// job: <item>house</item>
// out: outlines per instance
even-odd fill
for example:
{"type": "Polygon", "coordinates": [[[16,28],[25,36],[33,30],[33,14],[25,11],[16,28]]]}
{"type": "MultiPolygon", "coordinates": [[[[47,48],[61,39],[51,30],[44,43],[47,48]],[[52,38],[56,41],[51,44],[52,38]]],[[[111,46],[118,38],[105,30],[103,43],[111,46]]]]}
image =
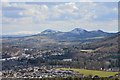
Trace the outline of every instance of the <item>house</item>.
{"type": "Polygon", "coordinates": [[[72,61],[72,59],[63,59],[63,61],[72,61]]]}

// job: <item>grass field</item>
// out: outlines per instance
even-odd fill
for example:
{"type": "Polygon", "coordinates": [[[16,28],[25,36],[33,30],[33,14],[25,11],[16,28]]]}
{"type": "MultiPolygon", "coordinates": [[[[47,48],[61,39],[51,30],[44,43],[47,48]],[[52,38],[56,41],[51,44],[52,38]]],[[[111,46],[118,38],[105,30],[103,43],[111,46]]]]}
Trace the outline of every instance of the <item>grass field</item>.
{"type": "Polygon", "coordinates": [[[81,74],[83,74],[87,76],[90,75],[94,75],[92,76],[98,75],[100,77],[104,77],[113,76],[119,72],[113,72],[103,71],[91,70],[81,69],[67,68],[60,68],[58,69],[65,70],[72,70],[81,74]]]}

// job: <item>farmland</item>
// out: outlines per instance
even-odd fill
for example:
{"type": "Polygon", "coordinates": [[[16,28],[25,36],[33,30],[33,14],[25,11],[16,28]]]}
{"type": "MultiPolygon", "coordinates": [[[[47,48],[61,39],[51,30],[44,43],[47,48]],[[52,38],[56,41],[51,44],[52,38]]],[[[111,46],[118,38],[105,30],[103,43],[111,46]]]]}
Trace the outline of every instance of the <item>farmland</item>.
{"type": "Polygon", "coordinates": [[[91,70],[82,69],[68,68],[58,68],[61,70],[72,70],[81,74],[83,74],[87,76],[92,75],[93,76],[98,75],[96,76],[103,77],[114,76],[114,75],[119,73],[117,72],[113,72],[105,71],[91,70]]]}

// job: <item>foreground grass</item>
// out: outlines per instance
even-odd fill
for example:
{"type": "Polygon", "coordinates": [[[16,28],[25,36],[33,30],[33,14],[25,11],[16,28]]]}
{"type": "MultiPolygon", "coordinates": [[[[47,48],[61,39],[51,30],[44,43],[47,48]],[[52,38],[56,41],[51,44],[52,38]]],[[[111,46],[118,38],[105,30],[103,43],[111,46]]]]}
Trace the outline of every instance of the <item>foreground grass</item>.
{"type": "Polygon", "coordinates": [[[60,71],[60,69],[63,70],[72,70],[81,74],[83,74],[87,76],[92,75],[92,76],[99,75],[97,76],[102,77],[115,76],[113,75],[118,74],[118,72],[113,72],[103,71],[91,70],[81,69],[67,68],[59,68],[60,71]]]}

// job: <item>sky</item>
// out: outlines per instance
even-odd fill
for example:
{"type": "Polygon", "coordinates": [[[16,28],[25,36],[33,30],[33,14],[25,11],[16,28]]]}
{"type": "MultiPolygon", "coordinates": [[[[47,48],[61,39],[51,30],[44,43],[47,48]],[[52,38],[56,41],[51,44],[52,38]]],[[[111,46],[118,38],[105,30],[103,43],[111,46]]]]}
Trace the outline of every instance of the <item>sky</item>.
{"type": "Polygon", "coordinates": [[[118,3],[116,2],[7,2],[7,1],[2,3],[2,15],[0,15],[1,18],[2,16],[2,34],[31,34],[38,33],[46,29],[50,29],[57,30],[65,32],[69,31],[75,28],[81,28],[85,29],[89,31],[94,30],[100,30],[98,29],[108,32],[117,32],[118,30],[118,3]]]}

